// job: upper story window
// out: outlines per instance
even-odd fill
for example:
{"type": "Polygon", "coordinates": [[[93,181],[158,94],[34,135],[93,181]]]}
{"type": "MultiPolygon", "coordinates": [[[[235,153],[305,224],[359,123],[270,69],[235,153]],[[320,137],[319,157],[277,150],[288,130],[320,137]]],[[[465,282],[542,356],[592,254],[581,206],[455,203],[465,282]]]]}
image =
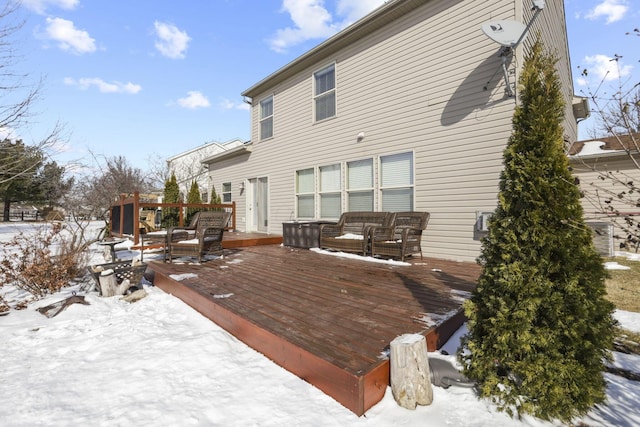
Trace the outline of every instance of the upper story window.
{"type": "Polygon", "coordinates": [[[270,138],[273,136],[273,96],[269,96],[268,98],[263,99],[260,103],[260,139],[262,140],[270,138]]]}
{"type": "Polygon", "coordinates": [[[232,194],[231,183],[227,182],[222,184],[222,203],[230,203],[232,200],[232,194]]]}
{"type": "Polygon", "coordinates": [[[336,116],[336,94],[335,63],[314,73],[314,101],[315,121],[319,121],[336,116]]]}

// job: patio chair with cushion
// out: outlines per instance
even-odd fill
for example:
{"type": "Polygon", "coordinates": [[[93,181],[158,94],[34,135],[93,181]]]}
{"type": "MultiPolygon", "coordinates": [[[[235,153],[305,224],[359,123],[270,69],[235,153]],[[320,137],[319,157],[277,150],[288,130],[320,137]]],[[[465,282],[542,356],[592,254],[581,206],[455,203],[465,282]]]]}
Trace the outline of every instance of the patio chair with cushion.
{"type": "Polygon", "coordinates": [[[196,226],[196,228],[207,227],[226,228],[228,225],[230,219],[231,213],[226,211],[219,210],[215,211],[204,211],[198,212],[199,214],[196,226]]]}
{"type": "Polygon", "coordinates": [[[209,227],[226,228],[228,222],[231,214],[224,211],[199,211],[195,212],[188,226],[175,226],[170,228],[167,232],[168,236],[169,236],[168,241],[174,240],[171,236],[178,232],[186,232],[190,239],[194,237],[198,228],[209,227]]]}
{"type": "Polygon", "coordinates": [[[370,228],[376,226],[389,227],[393,225],[395,214],[388,212],[375,212],[366,211],[362,212],[346,212],[342,214],[337,224],[320,224],[320,248],[356,253],[366,255],[369,245],[368,241],[370,228]]]}
{"type": "Polygon", "coordinates": [[[142,242],[141,244],[143,248],[146,246],[152,246],[162,247],[163,253],[163,260],[166,261],[170,242],[174,242],[178,241],[187,240],[194,237],[201,212],[199,211],[194,213],[189,225],[182,227],[177,226],[171,227],[167,230],[163,230],[141,233],[140,237],[142,242]]]}
{"type": "Polygon", "coordinates": [[[394,222],[392,226],[382,227],[370,227],[370,250],[372,256],[376,256],[397,258],[403,261],[408,256],[419,252],[422,260],[421,242],[423,230],[426,229],[430,216],[429,212],[396,212],[394,222]]]}
{"type": "Polygon", "coordinates": [[[229,212],[218,211],[214,212],[202,212],[198,221],[198,225],[195,231],[195,236],[189,236],[185,230],[175,229],[170,231],[168,242],[168,253],[169,263],[173,258],[180,257],[192,257],[197,258],[200,263],[205,255],[223,254],[222,240],[224,231],[231,215],[229,212]],[[182,240],[175,237],[177,236],[182,237],[182,240]]]}

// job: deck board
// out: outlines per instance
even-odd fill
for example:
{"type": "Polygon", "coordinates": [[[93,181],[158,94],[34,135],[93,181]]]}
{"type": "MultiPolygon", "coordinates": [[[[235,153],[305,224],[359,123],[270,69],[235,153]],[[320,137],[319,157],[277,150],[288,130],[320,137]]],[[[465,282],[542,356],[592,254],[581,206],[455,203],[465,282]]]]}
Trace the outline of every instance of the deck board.
{"type": "Polygon", "coordinates": [[[420,333],[425,335],[431,352],[459,327],[463,320],[460,311],[463,300],[474,289],[480,268],[474,264],[431,259],[415,259],[408,265],[393,265],[338,257],[303,249],[290,248],[279,245],[242,247],[238,245],[226,251],[224,259],[211,260],[201,264],[151,263],[156,276],[155,285],[174,294],[252,347],[266,355],[277,363],[320,388],[360,416],[381,398],[388,383],[389,368],[386,356],[390,341],[404,333],[420,333]],[[196,276],[177,281],[171,275],[193,272],[196,276]],[[429,318],[442,321],[440,326],[424,321],[429,318]]]}

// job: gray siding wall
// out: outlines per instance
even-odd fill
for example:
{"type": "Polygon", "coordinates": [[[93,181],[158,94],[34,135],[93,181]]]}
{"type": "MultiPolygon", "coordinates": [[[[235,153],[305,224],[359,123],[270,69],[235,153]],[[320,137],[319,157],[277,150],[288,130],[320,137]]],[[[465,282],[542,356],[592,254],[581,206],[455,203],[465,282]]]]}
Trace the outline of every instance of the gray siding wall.
{"type": "Polygon", "coordinates": [[[500,19],[517,19],[515,2],[494,0],[481,2],[459,1],[425,1],[419,8],[298,74],[294,77],[253,98],[252,125],[253,151],[245,162],[222,162],[215,165],[212,175],[214,184],[233,181],[233,196],[238,205],[239,230],[243,227],[245,195],[236,194],[237,180],[266,176],[269,180],[269,232],[281,234],[283,221],[291,220],[295,211],[295,170],[373,157],[375,165],[380,155],[410,151],[414,153],[415,175],[415,210],[431,212],[431,219],[423,240],[424,255],[456,260],[473,261],[479,253],[481,243],[473,238],[477,211],[491,211],[495,208],[499,174],[502,168],[502,152],[510,135],[512,114],[516,98],[506,98],[498,54],[499,46],[483,35],[481,25],[486,21],[500,19]],[[314,124],[312,109],[313,72],[331,63],[336,63],[337,117],[314,124]],[[270,94],[274,97],[274,137],[259,142],[259,101],[270,94]],[[366,133],[363,142],[356,141],[359,132],[366,133]]]}

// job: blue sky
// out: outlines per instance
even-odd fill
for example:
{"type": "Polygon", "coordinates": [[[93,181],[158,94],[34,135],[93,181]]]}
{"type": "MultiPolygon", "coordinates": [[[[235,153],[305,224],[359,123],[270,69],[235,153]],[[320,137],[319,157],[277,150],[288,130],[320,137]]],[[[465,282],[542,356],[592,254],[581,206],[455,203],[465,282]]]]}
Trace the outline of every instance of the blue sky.
{"type": "MultiPolygon", "coordinates": [[[[34,104],[29,128],[0,130],[28,141],[41,138],[59,122],[65,126],[64,143],[59,145],[54,159],[62,164],[80,160],[90,164],[91,155],[102,156],[124,155],[133,166],[146,170],[150,158],[165,158],[212,141],[224,142],[235,138],[250,139],[250,121],[248,105],[242,102],[241,92],[380,5],[383,0],[23,0],[21,8],[15,17],[25,19],[24,26],[12,38],[17,60],[15,70],[29,74],[27,81],[35,82],[44,77],[41,98],[34,104]]],[[[605,86],[616,85],[618,76],[624,81],[640,82],[640,37],[624,34],[640,27],[640,0],[564,0],[576,94],[596,87],[606,74],[605,86]],[[580,67],[589,68],[589,82],[580,75],[580,67]],[[617,63],[610,60],[615,54],[623,56],[617,63]]],[[[587,139],[591,120],[581,126],[580,138],[587,139]]]]}

